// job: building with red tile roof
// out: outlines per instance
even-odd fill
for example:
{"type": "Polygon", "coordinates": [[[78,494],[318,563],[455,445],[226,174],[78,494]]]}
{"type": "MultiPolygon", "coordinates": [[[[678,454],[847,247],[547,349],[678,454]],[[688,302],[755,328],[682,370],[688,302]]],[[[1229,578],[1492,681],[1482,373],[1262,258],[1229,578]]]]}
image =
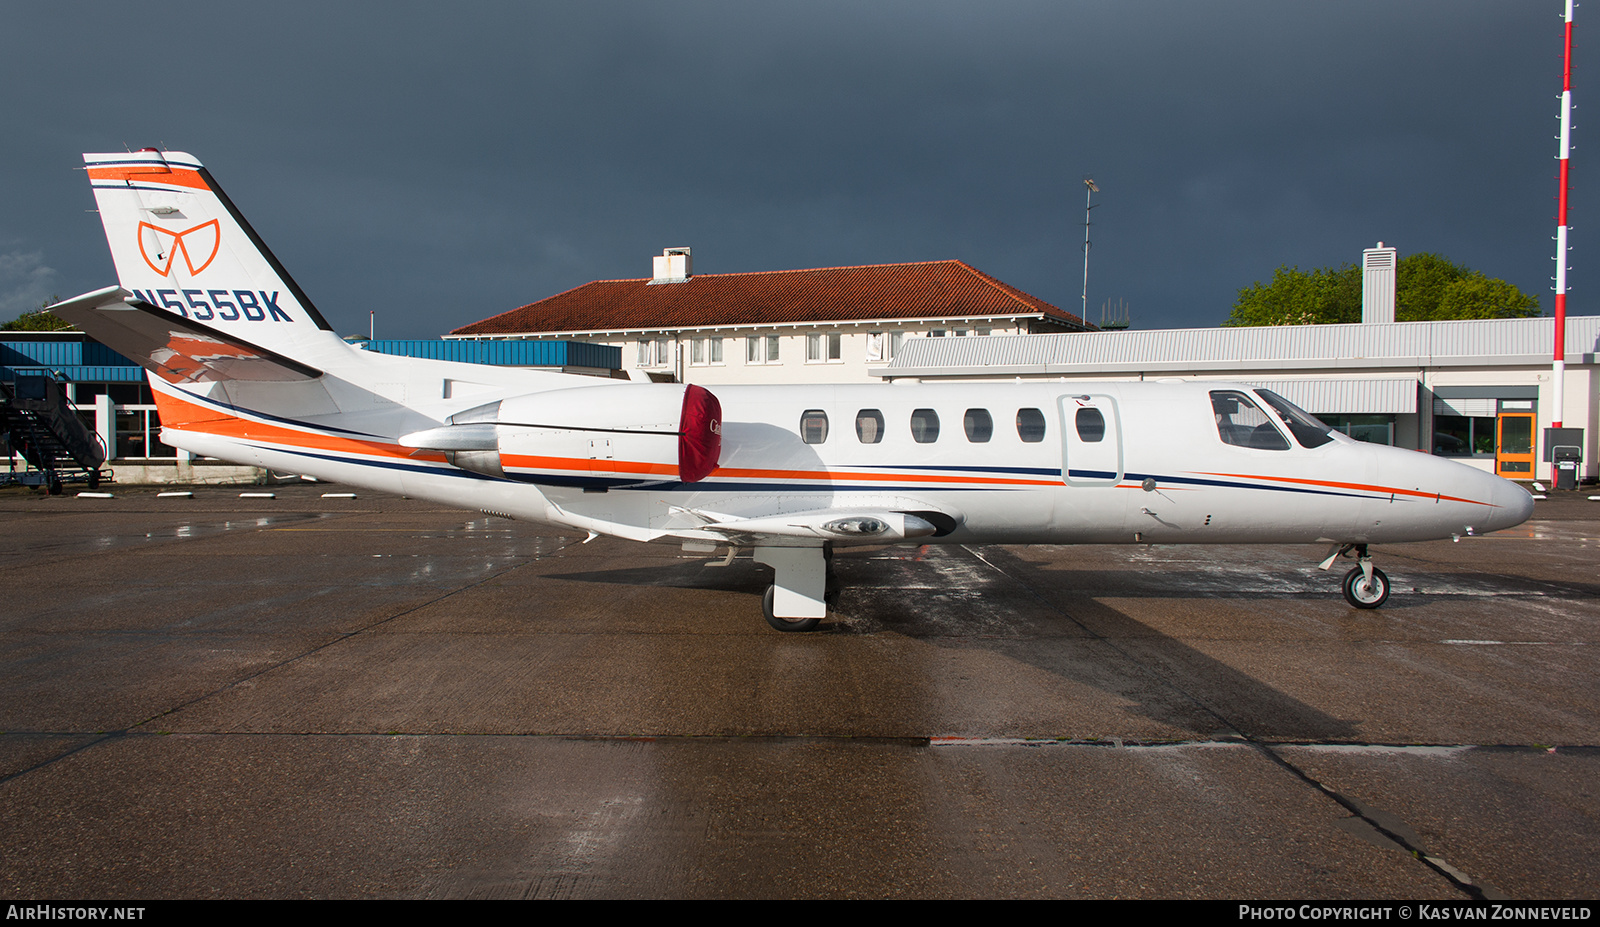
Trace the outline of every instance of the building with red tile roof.
{"type": "Polygon", "coordinates": [[[1074,315],[956,260],[764,272],[693,275],[689,249],[668,249],[656,262],[654,277],[595,281],[452,331],[449,339],[562,339],[622,346],[624,366],[654,375],[699,383],[762,382],[863,382],[871,380],[866,366],[890,361],[904,338],[1094,330],[1074,315]]]}

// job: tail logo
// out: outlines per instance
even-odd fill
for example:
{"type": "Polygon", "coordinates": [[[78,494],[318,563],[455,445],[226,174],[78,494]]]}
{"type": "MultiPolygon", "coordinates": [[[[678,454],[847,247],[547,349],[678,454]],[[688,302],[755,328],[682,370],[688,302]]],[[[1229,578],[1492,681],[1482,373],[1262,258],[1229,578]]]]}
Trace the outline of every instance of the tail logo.
{"type": "Polygon", "coordinates": [[[219,220],[215,219],[182,231],[172,231],[141,221],[138,228],[138,244],[141,255],[149,267],[164,278],[170,274],[176,256],[181,254],[190,276],[198,275],[215,259],[220,246],[220,233],[219,220]]]}

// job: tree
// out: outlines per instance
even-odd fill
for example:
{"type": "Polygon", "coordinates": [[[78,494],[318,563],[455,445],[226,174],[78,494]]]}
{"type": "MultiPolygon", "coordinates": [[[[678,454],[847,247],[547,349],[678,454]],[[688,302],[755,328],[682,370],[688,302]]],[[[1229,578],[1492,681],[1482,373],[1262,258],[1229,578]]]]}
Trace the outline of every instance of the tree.
{"type": "Polygon", "coordinates": [[[1346,263],[1338,268],[1326,268],[1305,272],[1296,267],[1279,266],[1269,284],[1256,283],[1251,287],[1240,290],[1233,313],[1225,324],[1235,326],[1313,324],[1361,321],[1361,269],[1346,263]]]}
{"type": "Polygon", "coordinates": [[[73,326],[56,316],[45,308],[61,301],[59,296],[54,296],[43,304],[40,309],[22,313],[16,319],[0,324],[0,331],[55,331],[72,330],[73,326]]]}
{"type": "MultiPolygon", "coordinates": [[[[1437,254],[1421,253],[1406,256],[1397,263],[1396,321],[1535,317],[1541,314],[1537,297],[1525,295],[1513,285],[1456,264],[1437,254]]],[[[1269,284],[1258,282],[1241,290],[1226,326],[1312,324],[1361,321],[1362,268],[1347,263],[1337,268],[1326,268],[1305,272],[1296,267],[1279,266],[1269,284]]]]}

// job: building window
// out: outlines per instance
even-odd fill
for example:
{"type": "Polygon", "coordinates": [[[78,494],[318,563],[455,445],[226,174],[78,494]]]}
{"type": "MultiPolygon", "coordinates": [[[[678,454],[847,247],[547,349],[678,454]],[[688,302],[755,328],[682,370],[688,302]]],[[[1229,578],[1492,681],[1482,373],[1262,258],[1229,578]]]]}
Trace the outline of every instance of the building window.
{"type": "Polygon", "coordinates": [[[1495,431],[1496,419],[1492,417],[1476,417],[1434,414],[1433,454],[1441,456],[1456,457],[1493,456],[1495,452],[1495,431]]]}
{"type": "Polygon", "coordinates": [[[125,459],[171,459],[177,456],[176,450],[159,441],[160,426],[155,407],[151,405],[141,406],[118,406],[115,413],[115,440],[114,457],[125,459]]]}
{"type": "Polygon", "coordinates": [[[838,333],[829,334],[808,334],[807,339],[807,354],[806,359],[808,363],[837,363],[842,361],[842,335],[838,333]]]}
{"type": "Polygon", "coordinates": [[[691,340],[691,364],[700,366],[711,365],[721,365],[723,361],[723,339],[698,337],[691,340]]]}
{"type": "Polygon", "coordinates": [[[866,344],[866,358],[867,362],[890,361],[898,354],[904,336],[904,332],[876,332],[868,334],[866,344]]]}
{"type": "Polygon", "coordinates": [[[762,336],[758,335],[747,336],[746,355],[746,364],[751,365],[774,364],[780,363],[779,346],[779,336],[775,335],[762,336]]]}
{"type": "Polygon", "coordinates": [[[672,362],[671,340],[666,338],[640,339],[637,343],[637,367],[655,367],[670,366],[672,362]]]}
{"type": "Polygon", "coordinates": [[[1395,416],[1376,414],[1354,415],[1329,415],[1323,414],[1316,417],[1334,429],[1358,441],[1384,445],[1393,445],[1395,416]]]}

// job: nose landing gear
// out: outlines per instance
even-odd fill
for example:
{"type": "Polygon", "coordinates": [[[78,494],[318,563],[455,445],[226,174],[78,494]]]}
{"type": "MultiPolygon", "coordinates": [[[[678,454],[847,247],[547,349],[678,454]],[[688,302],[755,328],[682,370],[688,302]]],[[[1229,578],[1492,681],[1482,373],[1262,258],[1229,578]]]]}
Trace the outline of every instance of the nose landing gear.
{"type": "Polygon", "coordinates": [[[1381,570],[1374,567],[1366,544],[1343,544],[1319,565],[1322,570],[1329,570],[1336,559],[1342,556],[1355,558],[1359,564],[1344,576],[1341,586],[1344,596],[1350,605],[1358,609],[1374,609],[1383,605],[1389,596],[1391,587],[1388,577],[1381,570]]]}

